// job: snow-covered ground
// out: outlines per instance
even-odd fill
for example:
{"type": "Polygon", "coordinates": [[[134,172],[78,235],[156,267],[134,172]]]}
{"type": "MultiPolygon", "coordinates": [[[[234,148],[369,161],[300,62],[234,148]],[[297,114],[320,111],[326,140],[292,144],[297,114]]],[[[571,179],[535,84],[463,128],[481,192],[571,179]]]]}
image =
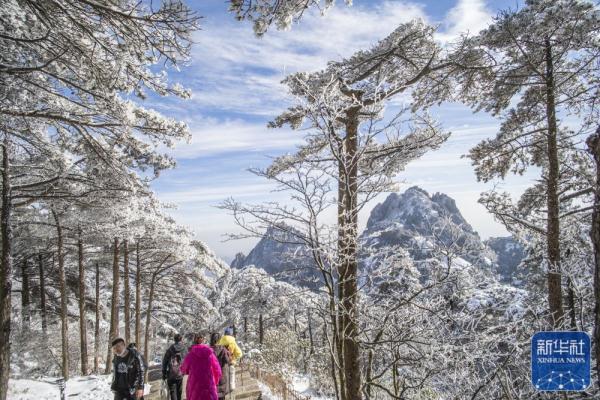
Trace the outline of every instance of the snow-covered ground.
{"type": "Polygon", "coordinates": [[[262,393],[261,399],[264,400],[280,400],[282,399],[278,396],[274,395],[271,391],[269,387],[261,382],[258,382],[258,386],[262,393]]]}
{"type": "MultiPolygon", "coordinates": [[[[292,380],[292,389],[301,395],[305,396],[311,400],[332,400],[332,398],[317,396],[310,386],[310,380],[308,376],[302,375],[295,375],[292,380]]],[[[259,382],[258,385],[262,393],[262,400],[282,400],[281,397],[272,393],[269,387],[261,382],[259,382]]]]}
{"type": "MultiPolygon", "coordinates": [[[[70,399],[87,400],[112,400],[114,397],[110,389],[111,375],[101,375],[97,376],[76,377],[67,381],[66,390],[66,398],[70,399]]],[[[20,379],[10,379],[9,386],[8,399],[13,400],[55,400],[59,399],[60,392],[56,383],[56,378],[47,378],[38,380],[20,379]]],[[[149,387],[145,389],[148,391],[149,387]]]]}
{"type": "Polygon", "coordinates": [[[331,398],[318,396],[310,386],[310,380],[308,376],[304,375],[295,375],[292,380],[292,386],[293,390],[294,390],[300,394],[310,398],[312,400],[331,400],[331,398]]]}
{"type": "MultiPolygon", "coordinates": [[[[60,392],[55,378],[48,378],[39,380],[17,379],[10,379],[9,386],[8,398],[12,400],[55,400],[59,399],[60,392]]],[[[111,377],[106,375],[102,376],[98,376],[76,377],[67,381],[66,390],[66,397],[84,400],[113,400],[113,395],[110,388],[111,377]]]]}

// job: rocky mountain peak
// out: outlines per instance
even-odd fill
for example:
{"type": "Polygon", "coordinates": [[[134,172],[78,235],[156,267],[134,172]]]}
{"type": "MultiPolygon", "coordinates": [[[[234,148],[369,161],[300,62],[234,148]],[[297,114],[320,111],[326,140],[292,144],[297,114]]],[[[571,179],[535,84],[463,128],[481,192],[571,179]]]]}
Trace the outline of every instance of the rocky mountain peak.
{"type": "Polygon", "coordinates": [[[453,224],[460,226],[462,230],[471,234],[477,235],[461,214],[454,199],[443,193],[436,193],[430,197],[428,192],[414,185],[401,194],[392,193],[386,198],[384,202],[375,206],[367,223],[367,231],[379,230],[392,224],[401,225],[407,229],[414,230],[420,234],[424,234],[436,223],[443,217],[449,218],[453,224]]]}
{"type": "Polygon", "coordinates": [[[241,252],[238,252],[235,256],[230,265],[233,268],[239,268],[243,267],[245,258],[246,258],[245,254],[241,252]]]}

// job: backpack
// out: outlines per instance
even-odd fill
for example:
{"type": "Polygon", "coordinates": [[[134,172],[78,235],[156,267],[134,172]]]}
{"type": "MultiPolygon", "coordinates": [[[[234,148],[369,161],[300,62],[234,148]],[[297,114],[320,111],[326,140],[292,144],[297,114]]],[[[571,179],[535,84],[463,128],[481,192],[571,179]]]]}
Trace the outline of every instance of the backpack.
{"type": "Polygon", "coordinates": [[[172,355],[169,362],[169,380],[178,380],[183,378],[183,376],[180,369],[181,369],[181,363],[182,361],[181,352],[177,352],[172,355]]]}

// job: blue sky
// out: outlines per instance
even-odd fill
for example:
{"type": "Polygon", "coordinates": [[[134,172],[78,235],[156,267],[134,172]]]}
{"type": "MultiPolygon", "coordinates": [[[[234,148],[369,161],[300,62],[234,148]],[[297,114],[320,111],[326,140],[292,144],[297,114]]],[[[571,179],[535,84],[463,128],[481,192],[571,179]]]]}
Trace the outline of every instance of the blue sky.
{"type": "MultiPolygon", "coordinates": [[[[161,175],[153,184],[160,199],[178,206],[172,213],[178,222],[188,226],[220,256],[228,261],[239,251],[247,252],[254,246],[255,240],[223,242],[223,234],[239,231],[228,214],[214,207],[230,196],[245,203],[277,199],[285,202],[285,197],[271,192],[273,187],[266,181],[246,172],[247,168],[268,166],[271,157],[294,151],[295,146],[302,142],[302,133],[287,129],[269,130],[265,124],[293,102],[280,82],[288,73],[321,69],[328,60],[335,60],[370,46],[388,34],[400,23],[419,17],[439,26],[438,39],[444,43],[464,31],[476,32],[487,25],[501,7],[515,7],[518,3],[510,1],[458,0],[406,1],[355,0],[351,8],[340,1],[324,16],[311,12],[289,31],[281,32],[273,30],[260,39],[254,37],[250,23],[238,22],[229,14],[225,0],[187,1],[202,15],[201,30],[196,33],[191,62],[178,72],[170,72],[170,78],[193,90],[192,99],[186,101],[152,97],[150,106],[171,117],[187,121],[192,133],[192,142],[180,144],[172,151],[178,162],[178,167],[161,175]]],[[[461,104],[446,104],[430,112],[453,134],[442,147],[409,165],[398,177],[402,190],[417,184],[431,193],[443,192],[453,197],[464,216],[483,237],[505,235],[506,231],[477,202],[480,193],[496,185],[516,196],[530,183],[530,177],[509,177],[506,182],[484,184],[477,182],[469,160],[460,157],[480,140],[495,135],[499,122],[484,114],[474,114],[461,104]]],[[[360,219],[364,225],[373,206],[385,198],[383,194],[365,209],[360,219]]]]}

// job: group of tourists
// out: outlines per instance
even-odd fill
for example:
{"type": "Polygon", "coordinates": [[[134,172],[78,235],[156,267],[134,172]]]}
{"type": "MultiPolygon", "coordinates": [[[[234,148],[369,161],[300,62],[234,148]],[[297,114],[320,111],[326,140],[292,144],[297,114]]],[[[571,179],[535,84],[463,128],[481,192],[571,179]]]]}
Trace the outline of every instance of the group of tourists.
{"type": "MultiPolygon", "coordinates": [[[[182,389],[184,375],[188,376],[186,387],[186,400],[222,400],[232,391],[235,385],[235,365],[242,355],[241,351],[234,337],[232,328],[226,328],[223,335],[216,333],[212,333],[209,338],[209,344],[205,344],[206,338],[204,334],[195,334],[191,346],[186,347],[182,334],[175,334],[174,342],[167,350],[162,360],[162,378],[168,389],[168,396],[170,400],[182,400],[182,389]]],[[[135,345],[127,347],[123,338],[116,338],[112,343],[114,356],[113,363],[113,380],[111,388],[115,395],[114,400],[138,400],[143,399],[144,387],[144,375],[147,368],[145,360],[135,348],[135,345]]]]}

